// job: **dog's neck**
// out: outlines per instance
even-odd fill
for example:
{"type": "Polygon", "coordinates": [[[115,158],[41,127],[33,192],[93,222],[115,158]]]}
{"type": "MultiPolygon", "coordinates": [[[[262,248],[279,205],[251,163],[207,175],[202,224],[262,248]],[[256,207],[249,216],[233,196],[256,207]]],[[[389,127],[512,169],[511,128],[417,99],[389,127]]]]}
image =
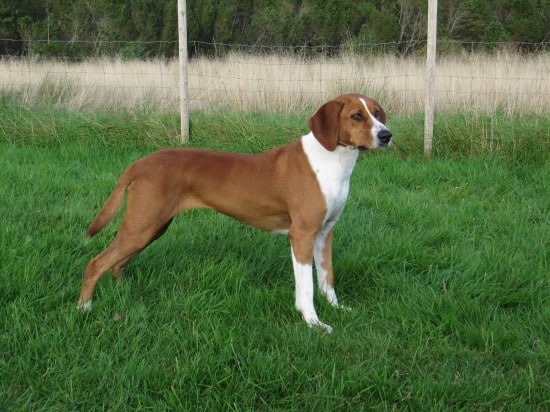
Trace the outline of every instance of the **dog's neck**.
{"type": "Polygon", "coordinates": [[[302,136],[302,146],[311,166],[317,175],[320,169],[336,175],[341,179],[349,179],[357,160],[359,154],[359,150],[350,150],[350,147],[338,145],[334,151],[330,151],[323,147],[319,141],[315,137],[311,131],[309,134],[302,136]]]}

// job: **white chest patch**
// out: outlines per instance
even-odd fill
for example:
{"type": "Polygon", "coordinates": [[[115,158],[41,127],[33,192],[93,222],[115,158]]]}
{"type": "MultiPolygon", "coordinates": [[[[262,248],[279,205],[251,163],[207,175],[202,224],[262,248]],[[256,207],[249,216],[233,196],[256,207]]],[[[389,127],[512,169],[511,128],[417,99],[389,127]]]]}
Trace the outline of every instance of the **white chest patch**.
{"type": "Polygon", "coordinates": [[[327,214],[325,218],[325,223],[328,221],[336,221],[339,217],[342,211],[348,196],[349,191],[350,177],[357,160],[359,154],[358,150],[351,150],[346,147],[338,146],[333,152],[326,150],[317,140],[311,131],[310,133],[301,137],[302,144],[304,151],[315,174],[322,192],[325,198],[327,206],[327,214]]]}

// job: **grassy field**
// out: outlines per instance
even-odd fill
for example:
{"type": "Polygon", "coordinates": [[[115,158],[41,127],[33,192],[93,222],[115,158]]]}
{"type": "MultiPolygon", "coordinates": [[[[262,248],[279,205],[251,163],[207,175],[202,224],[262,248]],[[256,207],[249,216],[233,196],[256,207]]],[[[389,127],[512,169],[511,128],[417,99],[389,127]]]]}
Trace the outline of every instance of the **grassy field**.
{"type": "MultiPolygon", "coordinates": [[[[387,112],[400,116],[418,113],[424,110],[425,88],[425,59],[420,57],[400,58],[388,55],[376,56],[343,55],[339,57],[303,59],[288,55],[270,55],[262,56],[233,53],[223,58],[216,59],[201,57],[190,59],[188,76],[191,110],[234,110],[308,114],[321,103],[341,93],[357,90],[369,90],[369,95],[380,100],[387,112]]],[[[73,62],[69,61],[1,59],[0,64],[0,92],[17,94],[22,104],[27,106],[46,102],[55,106],[73,111],[90,110],[111,110],[115,107],[133,110],[152,107],[175,111],[179,110],[178,61],[155,60],[135,61],[100,59],[73,62]]],[[[550,65],[550,53],[527,56],[510,53],[500,53],[493,55],[478,54],[446,55],[438,59],[436,86],[437,112],[494,114],[497,110],[510,115],[532,113],[544,114],[550,111],[550,77],[547,70],[550,65]]]]}
{"type": "MultiPolygon", "coordinates": [[[[340,301],[354,310],[336,311],[321,299],[315,300],[320,318],[336,328],[331,335],[307,328],[293,307],[293,279],[288,240],[258,231],[207,211],[193,211],[177,218],[166,235],[136,258],[121,281],[115,283],[107,275],[98,283],[93,311],[84,315],[75,309],[84,267],[113,238],[115,223],[85,246],[84,231],[112,189],[115,180],[128,163],[160,147],[175,146],[179,117],[159,113],[121,114],[80,114],[41,108],[24,109],[6,100],[0,102],[0,222],[0,410],[522,410],[542,411],[550,409],[550,288],[549,265],[550,235],[550,120],[545,115],[438,116],[434,160],[422,159],[422,117],[389,118],[396,144],[393,149],[363,155],[355,171],[349,201],[335,234],[334,264],[340,301]]],[[[302,116],[220,113],[192,115],[192,145],[226,150],[255,152],[292,140],[305,131],[306,119],[302,116]]]]}

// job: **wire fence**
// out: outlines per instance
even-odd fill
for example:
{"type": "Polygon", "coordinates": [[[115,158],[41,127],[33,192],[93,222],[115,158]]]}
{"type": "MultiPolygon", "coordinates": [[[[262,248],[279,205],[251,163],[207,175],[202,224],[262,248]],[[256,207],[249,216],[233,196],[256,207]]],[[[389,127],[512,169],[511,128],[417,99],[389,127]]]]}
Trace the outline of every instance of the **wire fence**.
{"type": "MultiPolygon", "coordinates": [[[[189,42],[190,58],[188,70],[190,110],[232,110],[289,113],[309,113],[322,102],[345,92],[360,92],[375,98],[393,115],[409,115],[423,112],[425,92],[425,57],[421,55],[398,57],[396,43],[362,44],[336,49],[331,46],[310,48],[302,46],[234,45],[221,43],[189,42]]],[[[73,45],[68,42],[55,42],[39,39],[27,42],[28,56],[24,57],[5,54],[0,56],[0,94],[18,99],[24,105],[46,104],[75,111],[92,110],[132,110],[153,109],[179,112],[178,60],[139,56],[144,44],[138,42],[111,42],[112,49],[120,50],[115,55],[97,56],[98,44],[89,42],[73,45]],[[59,53],[77,46],[95,57],[59,53]],[[38,51],[58,50],[58,57],[50,59],[38,51]]],[[[439,54],[436,75],[436,112],[504,112],[511,115],[527,113],[550,113],[550,55],[543,46],[540,52],[527,54],[518,52],[518,45],[511,43],[477,43],[469,47],[439,54]]],[[[178,47],[175,43],[159,42],[158,48],[178,47]]],[[[437,48],[448,51],[450,46],[442,42],[437,48]]],[[[0,39],[2,44],[13,40],[0,39]]]]}

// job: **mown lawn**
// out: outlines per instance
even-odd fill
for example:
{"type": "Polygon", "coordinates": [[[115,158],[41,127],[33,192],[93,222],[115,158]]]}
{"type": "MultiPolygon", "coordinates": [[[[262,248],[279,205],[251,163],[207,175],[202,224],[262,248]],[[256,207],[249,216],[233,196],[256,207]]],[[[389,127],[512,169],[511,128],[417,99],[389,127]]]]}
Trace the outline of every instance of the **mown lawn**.
{"type": "MultiPolygon", "coordinates": [[[[293,307],[294,284],[287,239],[248,228],[221,215],[198,210],[178,217],[165,235],[133,261],[122,281],[114,282],[107,275],[97,284],[93,312],[84,315],[75,309],[85,264],[108,244],[116,229],[116,221],[85,246],[84,232],[128,163],[158,148],[175,144],[178,117],[164,114],[74,114],[43,109],[22,109],[5,102],[0,105],[0,222],[0,410],[242,410],[259,409],[310,410],[545,410],[550,408],[550,213],[549,119],[535,116],[518,118],[443,116],[437,120],[435,157],[428,162],[421,157],[422,122],[416,117],[389,120],[397,147],[363,156],[354,173],[350,198],[335,234],[334,262],[339,299],[353,311],[337,311],[320,299],[315,300],[320,318],[335,328],[331,335],[307,327],[293,307]]],[[[192,146],[251,152],[286,143],[305,131],[306,120],[300,117],[217,113],[192,116],[192,146]]]]}

